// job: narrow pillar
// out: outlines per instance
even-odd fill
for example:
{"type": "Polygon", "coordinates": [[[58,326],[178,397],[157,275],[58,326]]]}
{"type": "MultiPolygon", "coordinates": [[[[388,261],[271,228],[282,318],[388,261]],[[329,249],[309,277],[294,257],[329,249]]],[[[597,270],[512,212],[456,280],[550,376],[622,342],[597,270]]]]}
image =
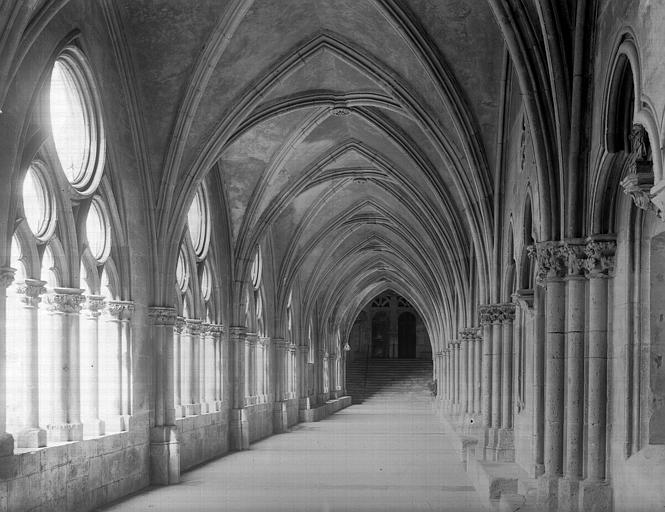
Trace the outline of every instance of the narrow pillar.
{"type": "Polygon", "coordinates": [[[465,330],[465,336],[467,348],[466,384],[466,411],[470,416],[474,411],[474,396],[475,392],[474,383],[475,349],[475,329],[471,328],[465,330]]]}
{"type": "Polygon", "coordinates": [[[205,404],[206,412],[211,413],[217,411],[216,400],[216,377],[215,373],[216,369],[216,337],[215,326],[212,324],[203,324],[202,333],[202,341],[205,355],[203,359],[205,367],[205,377],[203,399],[205,404]]]}
{"type": "Polygon", "coordinates": [[[202,323],[200,324],[198,345],[199,345],[197,370],[198,376],[197,382],[198,390],[197,400],[200,406],[200,413],[204,414],[208,412],[208,403],[206,399],[206,384],[208,376],[207,359],[209,354],[206,339],[206,326],[202,323]]]}
{"type": "Polygon", "coordinates": [[[116,301],[116,303],[122,302],[122,310],[120,315],[121,327],[121,344],[122,348],[121,359],[122,387],[121,391],[122,399],[122,414],[124,417],[124,423],[125,429],[129,429],[129,417],[132,413],[132,394],[133,388],[132,384],[133,374],[132,367],[133,363],[132,352],[132,334],[131,321],[135,308],[134,301],[116,301]]]}
{"type": "Polygon", "coordinates": [[[232,448],[236,450],[243,450],[249,448],[249,426],[245,406],[246,396],[248,391],[246,374],[247,366],[247,358],[248,348],[246,327],[242,326],[232,326],[229,330],[229,337],[230,349],[233,353],[231,361],[234,361],[234,373],[232,381],[234,386],[233,393],[233,408],[231,412],[231,422],[230,427],[232,448]]]}
{"type": "Polygon", "coordinates": [[[6,392],[6,324],[6,290],[12,284],[16,270],[10,267],[0,267],[0,458],[12,455],[14,450],[14,441],[13,436],[6,431],[7,422],[6,413],[7,409],[6,392]]]}
{"type": "Polygon", "coordinates": [[[183,398],[186,402],[185,407],[185,414],[189,416],[201,414],[199,365],[200,363],[200,345],[201,321],[197,319],[186,319],[181,338],[185,343],[187,352],[186,362],[188,363],[186,371],[183,370],[184,376],[183,383],[183,398]],[[188,394],[184,394],[185,390],[188,394]]]}
{"type": "Polygon", "coordinates": [[[482,333],[482,328],[476,328],[474,336],[474,357],[475,359],[473,380],[474,378],[474,415],[481,415],[481,384],[483,340],[482,333]]]}
{"type": "Polygon", "coordinates": [[[174,400],[175,418],[181,418],[185,416],[182,398],[183,394],[182,377],[182,350],[182,333],[185,323],[184,318],[179,315],[176,319],[174,326],[174,400]]]}
{"type": "Polygon", "coordinates": [[[467,384],[468,351],[468,340],[465,332],[460,332],[459,353],[459,387],[460,391],[459,395],[460,403],[460,413],[465,414],[467,410],[468,391],[467,384]]]}
{"type": "Polygon", "coordinates": [[[502,344],[502,322],[503,318],[501,313],[495,305],[495,313],[492,319],[492,373],[491,396],[491,428],[498,429],[501,425],[501,389],[502,383],[501,366],[502,344]]]}
{"type": "Polygon", "coordinates": [[[169,485],[178,483],[180,475],[180,458],[178,432],[175,423],[174,392],[174,372],[173,341],[174,327],[176,320],[176,310],[171,307],[151,307],[148,312],[152,322],[152,338],[154,369],[154,390],[153,394],[154,426],[150,431],[150,445],[151,483],[158,485],[169,485]]]}
{"type": "MultiPolygon", "coordinates": [[[[450,344],[451,349],[452,369],[452,387],[453,391],[452,398],[452,402],[455,406],[458,404],[458,378],[459,374],[458,355],[458,342],[454,342],[450,344]]],[[[456,412],[456,406],[454,411],[456,412]]]]}
{"type": "Polygon", "coordinates": [[[492,323],[493,313],[490,305],[484,305],[479,308],[482,331],[482,354],[481,397],[481,412],[483,416],[483,426],[487,428],[491,427],[491,393],[492,371],[492,323]]]}
{"type": "Polygon", "coordinates": [[[545,242],[537,244],[538,271],[537,283],[545,288],[545,341],[544,358],[545,362],[544,391],[544,473],[539,480],[538,498],[539,506],[544,510],[555,511],[558,507],[558,482],[563,473],[563,447],[564,391],[564,369],[565,346],[564,342],[565,322],[565,287],[564,278],[567,273],[567,251],[561,242],[545,242]]]}
{"type": "Polygon", "coordinates": [[[85,436],[96,437],[105,434],[105,426],[104,421],[100,419],[99,392],[99,320],[102,310],[105,306],[104,297],[91,295],[86,298],[81,335],[81,381],[83,386],[82,401],[82,415],[84,432],[85,436]]]}
{"type": "Polygon", "coordinates": [[[606,447],[607,433],[606,429],[607,397],[608,293],[609,284],[614,268],[616,245],[615,241],[609,237],[596,237],[588,240],[585,252],[587,256],[586,265],[589,284],[588,323],[588,348],[585,360],[587,371],[586,386],[587,390],[586,405],[586,442],[585,449],[586,457],[585,480],[581,481],[579,504],[579,510],[611,510],[611,489],[606,479],[606,447]]]}
{"type": "Polygon", "coordinates": [[[63,288],[54,288],[54,293],[47,295],[47,302],[52,324],[52,339],[53,349],[52,353],[53,385],[53,416],[47,427],[48,440],[53,442],[74,441],[83,439],[83,427],[80,414],[80,363],[79,330],[79,315],[84,298],[81,289],[63,288]]]}
{"type": "Polygon", "coordinates": [[[583,240],[571,240],[566,242],[566,248],[568,255],[568,274],[565,280],[566,310],[565,355],[566,360],[565,415],[566,424],[564,444],[565,464],[563,477],[559,483],[558,496],[558,509],[570,512],[578,512],[579,482],[582,475],[582,465],[583,433],[582,429],[584,388],[583,379],[584,332],[585,324],[585,298],[586,280],[584,276],[584,252],[585,246],[583,240]]]}
{"type": "Polygon", "coordinates": [[[39,327],[38,310],[41,300],[40,295],[46,292],[45,282],[31,279],[27,279],[22,283],[17,284],[17,294],[23,304],[24,320],[24,331],[22,360],[24,361],[23,370],[23,393],[22,400],[23,408],[22,429],[17,435],[16,444],[17,448],[36,448],[46,446],[47,438],[46,431],[40,427],[39,406],[39,327]]]}
{"type": "Polygon", "coordinates": [[[513,327],[515,316],[515,308],[514,304],[504,304],[502,307],[503,312],[502,325],[502,355],[501,359],[502,365],[502,372],[501,379],[502,383],[501,402],[501,429],[511,429],[513,416],[512,411],[512,402],[513,390],[512,386],[513,374],[513,327]]]}
{"type": "Polygon", "coordinates": [[[123,392],[124,388],[123,381],[126,376],[126,371],[123,366],[123,340],[125,336],[123,326],[123,319],[133,311],[133,303],[126,301],[108,301],[104,313],[103,332],[100,338],[100,395],[101,399],[100,404],[101,415],[105,422],[106,432],[119,432],[127,429],[125,413],[123,406],[124,399],[123,392]]]}
{"type": "MultiPolygon", "coordinates": [[[[449,403],[452,399],[452,369],[451,365],[450,348],[444,349],[445,367],[445,374],[446,378],[445,380],[446,384],[445,389],[445,398],[449,403]]],[[[447,346],[450,347],[450,345],[447,346]]]]}

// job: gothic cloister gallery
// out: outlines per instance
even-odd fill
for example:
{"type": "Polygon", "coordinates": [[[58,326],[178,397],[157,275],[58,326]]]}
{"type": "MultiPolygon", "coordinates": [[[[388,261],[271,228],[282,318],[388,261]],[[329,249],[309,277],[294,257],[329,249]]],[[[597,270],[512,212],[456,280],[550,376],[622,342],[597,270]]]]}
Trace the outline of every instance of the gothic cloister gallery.
{"type": "Polygon", "coordinates": [[[647,0],[4,0],[0,7],[0,511],[179,510],[342,510],[663,511],[665,492],[665,1],[647,0]]]}

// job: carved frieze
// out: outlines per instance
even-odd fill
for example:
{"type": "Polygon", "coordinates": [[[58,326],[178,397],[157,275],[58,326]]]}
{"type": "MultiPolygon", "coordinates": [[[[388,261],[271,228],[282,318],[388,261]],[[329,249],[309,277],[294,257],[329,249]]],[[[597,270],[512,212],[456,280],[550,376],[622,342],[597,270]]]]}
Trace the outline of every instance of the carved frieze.
{"type": "Polygon", "coordinates": [[[55,288],[53,293],[46,295],[47,311],[54,313],[77,314],[82,310],[82,305],[85,301],[85,298],[82,294],[83,290],[81,289],[55,288]]]}
{"type": "Polygon", "coordinates": [[[515,315],[515,304],[511,303],[501,303],[497,304],[483,305],[479,308],[481,324],[490,324],[508,322],[514,321],[515,315]]]}
{"type": "Polygon", "coordinates": [[[564,245],[567,256],[567,270],[568,276],[583,276],[585,269],[586,252],[585,254],[586,245],[585,241],[576,239],[564,242],[564,245]]]}
{"type": "Polygon", "coordinates": [[[461,330],[460,329],[459,335],[460,334],[461,341],[466,342],[473,341],[474,338],[476,334],[477,329],[475,328],[466,328],[461,330]]]}
{"type": "Polygon", "coordinates": [[[585,269],[590,277],[608,276],[613,273],[615,265],[616,241],[612,240],[590,240],[586,246],[585,252],[587,257],[585,263],[585,269]]]}
{"type": "Polygon", "coordinates": [[[176,316],[176,317],[174,325],[174,332],[180,334],[181,334],[184,328],[185,324],[185,318],[181,316],[176,316]]]}
{"type": "MultiPolygon", "coordinates": [[[[174,326],[176,322],[177,315],[175,309],[171,307],[150,307],[149,310],[149,317],[151,318],[153,325],[160,326],[160,325],[169,326],[174,326]]],[[[109,308],[110,310],[110,303],[109,308]]]]}
{"type": "Polygon", "coordinates": [[[200,335],[204,332],[203,328],[203,324],[201,320],[195,319],[185,319],[185,324],[183,327],[183,334],[192,336],[196,336],[200,335]]]}
{"type": "Polygon", "coordinates": [[[246,337],[247,331],[245,326],[231,326],[229,329],[229,334],[230,340],[240,342],[244,342],[246,337]]]}

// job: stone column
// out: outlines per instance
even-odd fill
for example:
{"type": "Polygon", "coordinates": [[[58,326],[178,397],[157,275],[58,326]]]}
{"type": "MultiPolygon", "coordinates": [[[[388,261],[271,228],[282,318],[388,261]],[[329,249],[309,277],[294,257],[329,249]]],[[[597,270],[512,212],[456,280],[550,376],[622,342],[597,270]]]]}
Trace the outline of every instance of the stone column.
{"type": "Polygon", "coordinates": [[[131,321],[135,308],[134,301],[114,301],[122,310],[120,315],[121,325],[122,355],[121,353],[122,369],[122,413],[124,417],[125,429],[129,429],[129,417],[132,412],[132,392],[133,388],[132,383],[133,376],[132,365],[133,358],[132,357],[132,334],[131,321]]]}
{"type": "Polygon", "coordinates": [[[467,378],[468,356],[468,340],[465,332],[460,330],[459,337],[459,391],[459,395],[460,407],[459,411],[462,415],[466,413],[466,409],[468,397],[467,378]]]}
{"type": "Polygon", "coordinates": [[[128,412],[123,405],[129,398],[124,395],[129,393],[128,386],[123,383],[128,380],[127,372],[131,373],[131,368],[125,368],[131,365],[129,357],[124,355],[129,348],[127,338],[130,334],[126,332],[123,323],[128,323],[134,306],[131,301],[108,301],[105,310],[105,319],[100,347],[100,380],[102,385],[100,409],[108,432],[117,432],[126,430],[128,425],[125,416],[128,412]]]}
{"type": "MultiPolygon", "coordinates": [[[[459,374],[458,345],[456,341],[450,344],[451,355],[452,371],[452,403],[456,406],[458,403],[458,378],[459,374]]],[[[456,412],[456,407],[454,408],[455,412],[456,412]]]]}
{"type": "Polygon", "coordinates": [[[559,508],[571,512],[578,512],[578,502],[579,480],[582,475],[582,433],[584,387],[583,380],[584,364],[583,366],[585,317],[584,313],[586,281],[584,274],[584,252],[585,246],[583,240],[568,240],[565,245],[568,257],[568,274],[565,279],[566,321],[565,343],[566,373],[565,413],[566,425],[564,444],[565,461],[564,476],[560,481],[558,490],[559,508]]]}
{"type": "Polygon", "coordinates": [[[512,303],[501,305],[503,315],[502,318],[502,355],[501,359],[502,363],[501,379],[502,383],[501,402],[501,429],[512,429],[512,401],[513,391],[512,387],[513,371],[512,365],[513,361],[513,326],[515,318],[515,305],[512,303]]]}
{"type": "Polygon", "coordinates": [[[200,413],[204,414],[208,412],[208,405],[205,394],[206,392],[206,384],[208,376],[207,361],[207,357],[209,354],[207,349],[206,332],[206,328],[202,322],[200,325],[198,339],[198,357],[197,372],[198,376],[197,383],[198,391],[197,398],[200,408],[200,413]]]}
{"type": "Polygon", "coordinates": [[[286,431],[288,427],[288,420],[286,403],[287,389],[287,382],[288,354],[287,350],[288,346],[288,342],[282,338],[273,338],[271,343],[272,347],[272,358],[275,362],[272,366],[274,398],[273,411],[273,428],[275,433],[282,433],[286,431]]]}
{"type": "Polygon", "coordinates": [[[475,359],[473,380],[474,378],[474,414],[479,415],[481,414],[481,384],[483,340],[481,327],[475,329],[474,340],[474,357],[475,359]]]}
{"type": "Polygon", "coordinates": [[[48,309],[51,315],[52,329],[52,364],[54,380],[53,385],[53,416],[49,425],[47,425],[48,440],[53,442],[74,441],[83,439],[83,426],[81,422],[80,407],[80,357],[79,334],[79,315],[84,298],[81,289],[63,288],[54,288],[54,293],[47,295],[48,309]]]}
{"type": "Polygon", "coordinates": [[[444,356],[445,374],[445,399],[449,402],[451,401],[452,393],[452,374],[450,354],[450,349],[446,348],[443,352],[444,356]]]}
{"type": "Polygon", "coordinates": [[[174,400],[175,418],[181,418],[185,416],[182,397],[183,397],[183,387],[182,382],[183,378],[182,367],[183,363],[182,354],[182,334],[185,323],[184,318],[179,315],[176,319],[174,326],[174,400]]]}
{"type": "Polygon", "coordinates": [[[471,415],[474,410],[474,396],[475,392],[474,385],[475,346],[475,329],[471,328],[465,330],[465,336],[467,348],[466,384],[466,412],[471,415]]]}
{"type": "Polygon", "coordinates": [[[233,396],[233,408],[231,412],[231,422],[230,427],[232,448],[236,450],[243,450],[249,448],[249,426],[245,409],[245,400],[247,389],[246,383],[247,357],[247,334],[245,326],[230,326],[229,337],[230,347],[233,353],[232,360],[234,363],[234,375],[231,381],[234,385],[233,396]]]}
{"type": "Polygon", "coordinates": [[[586,404],[586,443],[585,447],[586,461],[585,480],[581,481],[579,503],[579,510],[611,510],[611,488],[606,480],[606,446],[607,434],[606,425],[607,403],[607,356],[608,334],[608,295],[609,281],[614,270],[616,243],[611,237],[596,237],[588,239],[585,252],[587,257],[585,264],[589,281],[588,326],[588,349],[585,359],[587,371],[586,387],[587,391],[586,404]]]}
{"type": "Polygon", "coordinates": [[[24,319],[23,318],[24,334],[22,359],[25,363],[23,369],[23,392],[22,401],[23,407],[22,430],[17,434],[16,444],[17,448],[36,448],[46,446],[47,438],[46,431],[40,427],[39,406],[39,321],[38,310],[41,300],[40,296],[46,292],[44,281],[27,279],[22,283],[17,285],[17,292],[23,305],[24,319]]]}
{"type": "Polygon", "coordinates": [[[539,506],[544,510],[558,510],[558,484],[563,472],[564,369],[565,289],[564,277],[567,273],[567,251],[561,242],[542,242],[537,245],[538,272],[537,279],[538,284],[545,287],[545,343],[544,358],[545,362],[544,397],[544,472],[539,481],[538,498],[539,506]]]}
{"type": "Polygon", "coordinates": [[[180,458],[178,432],[175,423],[174,392],[173,341],[174,327],[176,320],[176,310],[171,307],[151,307],[148,312],[152,322],[152,336],[154,376],[153,381],[155,385],[153,391],[154,407],[154,426],[150,432],[151,483],[158,485],[169,485],[178,483],[180,474],[180,458]]]}
{"type": "Polygon", "coordinates": [[[491,414],[492,408],[491,401],[492,371],[492,325],[493,313],[490,305],[482,305],[479,309],[482,332],[482,359],[481,392],[481,412],[483,416],[483,426],[487,428],[491,427],[491,414]]]}
{"type": "Polygon", "coordinates": [[[187,364],[187,370],[183,369],[184,377],[188,382],[183,381],[183,398],[186,402],[185,407],[185,414],[189,416],[192,415],[197,415],[201,413],[200,391],[200,376],[199,372],[200,358],[200,343],[201,321],[197,319],[186,319],[181,338],[185,342],[185,348],[188,352],[186,360],[187,364]],[[185,390],[188,394],[184,394],[185,390]]]}
{"type": "Polygon", "coordinates": [[[82,395],[82,412],[84,436],[96,437],[105,434],[105,426],[104,421],[100,419],[99,394],[99,379],[100,375],[99,368],[99,318],[102,310],[105,306],[104,297],[91,295],[86,298],[85,314],[83,318],[83,325],[81,331],[82,340],[81,345],[81,383],[85,391],[82,395]]]}
{"type": "Polygon", "coordinates": [[[216,403],[216,337],[215,326],[212,324],[203,324],[202,329],[202,345],[204,354],[203,358],[205,369],[205,377],[203,389],[203,400],[205,407],[205,412],[215,412],[217,408],[216,403]]]}
{"type": "Polygon", "coordinates": [[[6,377],[6,289],[12,284],[16,270],[10,267],[0,267],[0,381],[3,385],[0,385],[0,458],[13,455],[14,446],[14,440],[11,434],[6,431],[6,413],[7,409],[6,394],[6,387],[4,384],[6,377]]]}
{"type": "Polygon", "coordinates": [[[222,403],[224,400],[224,393],[225,385],[224,380],[227,374],[227,370],[225,368],[226,363],[229,359],[228,352],[229,354],[227,339],[225,335],[224,326],[221,324],[215,324],[215,335],[217,359],[216,369],[215,373],[216,377],[216,390],[217,410],[222,411],[222,403]]]}
{"type": "Polygon", "coordinates": [[[246,349],[245,366],[246,388],[246,400],[252,399],[245,405],[253,404],[257,393],[256,358],[256,351],[257,335],[254,333],[247,333],[245,341],[246,349]]]}

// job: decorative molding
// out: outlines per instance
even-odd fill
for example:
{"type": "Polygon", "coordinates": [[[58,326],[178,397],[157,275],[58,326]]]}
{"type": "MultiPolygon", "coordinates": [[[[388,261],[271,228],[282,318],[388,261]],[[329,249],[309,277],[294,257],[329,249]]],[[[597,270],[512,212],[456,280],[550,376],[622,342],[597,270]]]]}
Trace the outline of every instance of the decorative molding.
{"type": "Polygon", "coordinates": [[[229,334],[230,340],[235,340],[239,342],[244,342],[247,335],[247,330],[245,326],[231,326],[229,329],[229,334]]]}
{"type": "Polygon", "coordinates": [[[350,113],[350,109],[349,109],[345,107],[336,107],[331,109],[331,114],[335,116],[340,117],[348,116],[350,113]]]}
{"type": "Polygon", "coordinates": [[[464,328],[459,331],[459,334],[462,342],[467,342],[472,341],[476,334],[477,329],[475,328],[464,328]]]}
{"type": "Polygon", "coordinates": [[[76,314],[80,313],[82,306],[86,299],[82,294],[83,290],[81,289],[69,288],[54,288],[54,293],[47,294],[46,297],[47,310],[52,313],[76,314]]]}
{"type": "Polygon", "coordinates": [[[16,271],[16,269],[9,267],[0,267],[0,287],[8,288],[13,282],[16,271]]]}
{"type": "Polygon", "coordinates": [[[181,334],[185,325],[185,318],[181,316],[176,316],[175,322],[174,325],[174,332],[180,334],[181,334]]]}
{"type": "Polygon", "coordinates": [[[153,325],[158,326],[175,326],[177,316],[175,308],[171,307],[150,307],[148,312],[149,316],[152,320],[153,325]]]}
{"type": "MultiPolygon", "coordinates": [[[[109,302],[108,300],[106,310],[107,314],[118,320],[130,320],[135,310],[135,305],[133,301],[126,301],[114,300],[109,302]]],[[[175,309],[171,308],[172,309],[175,315],[175,309]]],[[[151,309],[157,309],[156,307],[151,309]]],[[[152,313],[149,314],[152,316],[152,313]]]]}
{"type": "Polygon", "coordinates": [[[536,244],[535,251],[532,245],[529,249],[529,256],[536,257],[537,265],[536,280],[539,285],[543,286],[547,280],[560,279],[565,277],[568,269],[568,254],[565,246],[562,242],[556,241],[549,241],[536,244]]]}
{"type": "Polygon", "coordinates": [[[589,277],[605,277],[609,276],[614,272],[616,252],[616,241],[607,239],[605,240],[597,240],[589,239],[585,251],[587,257],[585,263],[585,268],[589,277]]]}
{"type": "Polygon", "coordinates": [[[40,296],[46,293],[45,281],[31,279],[27,279],[22,283],[17,283],[16,287],[16,291],[19,296],[22,303],[27,307],[36,308],[41,301],[41,297],[40,296]]]}

